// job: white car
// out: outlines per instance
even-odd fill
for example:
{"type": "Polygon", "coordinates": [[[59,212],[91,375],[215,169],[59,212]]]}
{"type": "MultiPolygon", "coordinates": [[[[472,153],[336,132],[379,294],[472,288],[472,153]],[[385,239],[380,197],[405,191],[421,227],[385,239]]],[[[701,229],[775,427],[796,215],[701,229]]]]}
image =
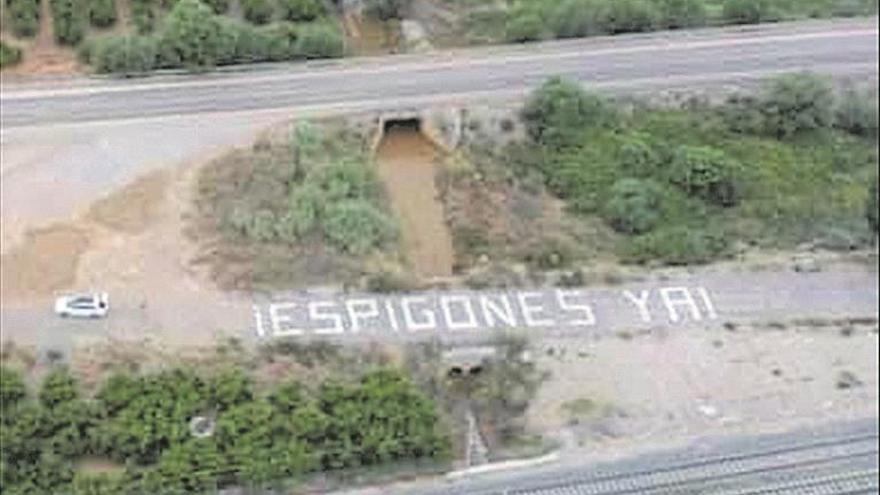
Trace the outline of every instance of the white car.
{"type": "Polygon", "coordinates": [[[54,308],[56,313],[62,317],[95,318],[102,318],[106,316],[109,310],[109,302],[107,293],[99,292],[94,293],[88,293],[72,294],[61,296],[56,299],[54,308]]]}

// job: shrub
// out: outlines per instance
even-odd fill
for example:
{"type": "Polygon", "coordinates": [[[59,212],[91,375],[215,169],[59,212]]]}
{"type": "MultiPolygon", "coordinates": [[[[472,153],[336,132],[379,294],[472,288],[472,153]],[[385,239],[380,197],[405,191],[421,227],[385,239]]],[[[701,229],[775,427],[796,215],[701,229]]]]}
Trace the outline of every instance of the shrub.
{"type": "Polygon", "coordinates": [[[830,79],[809,73],[793,73],[775,77],[765,86],[760,97],[766,131],[778,138],[785,138],[801,132],[830,127],[834,121],[834,111],[835,105],[834,92],[830,79]]]}
{"type": "Polygon", "coordinates": [[[763,22],[775,21],[781,19],[781,12],[777,9],[772,0],[725,0],[723,7],[722,16],[725,21],[734,24],[755,24],[763,22]]]}
{"type": "Polygon", "coordinates": [[[396,236],[395,226],[387,216],[367,201],[359,200],[347,200],[328,206],[324,223],[324,232],[331,244],[341,251],[357,255],[365,254],[375,248],[379,247],[396,236]]]}
{"type": "Polygon", "coordinates": [[[682,146],[676,150],[672,161],[669,166],[668,175],[670,182],[677,185],[690,195],[695,196],[714,204],[727,207],[735,205],[739,199],[738,173],[739,165],[734,161],[726,156],[723,151],[708,147],[702,147],[682,146]]]}
{"type": "Polygon", "coordinates": [[[273,5],[271,0],[242,0],[241,3],[245,19],[254,24],[264,24],[270,21],[273,15],[273,5]]]}
{"type": "Polygon", "coordinates": [[[282,16],[285,20],[297,22],[307,22],[312,21],[324,15],[325,11],[324,3],[320,0],[279,0],[279,8],[282,16]]]}
{"type": "Polygon", "coordinates": [[[403,12],[408,5],[410,0],[365,0],[365,12],[372,17],[385,21],[389,20],[402,18],[403,12]]]}
{"type": "Polygon", "coordinates": [[[12,31],[16,36],[23,37],[29,37],[35,35],[39,27],[40,7],[39,0],[4,0],[7,12],[6,15],[12,26],[12,31]]]}
{"type": "Polygon", "coordinates": [[[117,19],[117,13],[115,0],[89,0],[89,19],[92,25],[98,27],[108,27],[114,24],[117,19]]]}
{"type": "Polygon", "coordinates": [[[508,19],[505,26],[505,40],[512,42],[524,42],[535,41],[541,39],[544,29],[543,21],[536,13],[523,13],[515,16],[508,19]]]}
{"type": "Polygon", "coordinates": [[[853,134],[863,136],[878,137],[878,92],[866,89],[860,90],[850,86],[844,91],[836,113],[836,126],[853,134]]]}
{"type": "Polygon", "coordinates": [[[131,8],[132,20],[138,34],[143,34],[153,32],[156,22],[155,0],[131,0],[131,8]]]}
{"type": "Polygon", "coordinates": [[[82,8],[77,0],[51,0],[50,4],[53,18],[54,34],[56,42],[67,45],[76,45],[83,39],[87,23],[86,17],[88,13],[86,9],[82,8]]]}
{"type": "Polygon", "coordinates": [[[197,0],[180,0],[166,17],[160,40],[160,49],[161,65],[168,67],[186,67],[192,69],[214,67],[221,56],[221,44],[224,38],[222,34],[222,25],[209,7],[197,0]]]}
{"type": "Polygon", "coordinates": [[[880,209],[880,188],[878,188],[878,179],[875,175],[869,188],[869,192],[865,207],[866,209],[866,217],[870,228],[876,236],[880,232],[880,211],[877,210],[880,209]]]}
{"type": "Polygon", "coordinates": [[[75,400],[78,397],[77,384],[75,380],[66,369],[60,368],[52,371],[44,378],[39,394],[39,399],[42,405],[49,408],[58,406],[61,404],[75,400]]]}
{"type": "Polygon", "coordinates": [[[15,65],[21,61],[22,51],[19,47],[0,41],[0,68],[3,68],[15,65]]]}
{"type": "Polygon", "coordinates": [[[16,371],[5,366],[0,366],[0,407],[5,409],[13,406],[26,396],[26,388],[23,380],[20,374],[16,371]]]}
{"type": "Polygon", "coordinates": [[[593,0],[563,0],[550,15],[550,24],[551,30],[557,38],[568,38],[592,36],[606,33],[608,21],[608,5],[605,1],[593,0]]]}
{"type": "Polygon", "coordinates": [[[704,0],[661,0],[659,3],[660,17],[662,26],[669,29],[692,28],[706,25],[707,21],[707,15],[704,0]]]}
{"type": "Polygon", "coordinates": [[[296,44],[295,51],[297,55],[308,59],[341,57],[344,53],[344,44],[341,33],[335,26],[328,24],[311,24],[303,27],[299,34],[296,44]]]}
{"type": "Polygon", "coordinates": [[[205,0],[205,3],[212,9],[214,13],[219,14],[225,14],[229,10],[230,2],[229,0],[205,0]]]}
{"type": "Polygon", "coordinates": [[[653,181],[628,178],[617,181],[610,190],[610,199],[606,204],[604,210],[604,216],[607,222],[617,231],[629,235],[645,233],[653,229],[660,221],[662,214],[662,208],[663,190],[661,185],[653,181]]]}
{"type": "Polygon", "coordinates": [[[679,265],[702,264],[715,260],[725,252],[727,246],[727,242],[723,234],[714,230],[705,230],[695,226],[679,225],[661,229],[629,240],[624,249],[623,256],[626,261],[640,263],[655,261],[670,265],[679,265]]]}
{"type": "Polygon", "coordinates": [[[654,2],[646,0],[615,0],[609,3],[609,10],[607,20],[607,25],[605,30],[612,34],[634,32],[642,32],[654,30],[658,26],[660,19],[660,15],[655,6],[654,2]]]}
{"type": "Polygon", "coordinates": [[[604,125],[614,121],[614,112],[604,98],[587,92],[577,83],[556,77],[549,80],[531,94],[521,112],[529,136],[535,141],[542,144],[563,145],[569,143],[586,127],[604,125]]]}
{"type": "Polygon", "coordinates": [[[122,35],[120,36],[109,36],[98,38],[88,43],[88,62],[100,73],[139,74],[152,70],[156,67],[158,48],[157,42],[153,37],[140,35],[122,35]]]}

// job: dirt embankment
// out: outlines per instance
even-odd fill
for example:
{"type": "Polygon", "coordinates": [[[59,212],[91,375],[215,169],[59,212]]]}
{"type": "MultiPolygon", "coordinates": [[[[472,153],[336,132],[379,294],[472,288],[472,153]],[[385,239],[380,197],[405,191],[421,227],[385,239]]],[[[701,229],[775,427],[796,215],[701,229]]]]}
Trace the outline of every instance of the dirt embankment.
{"type": "Polygon", "coordinates": [[[379,172],[388,192],[392,207],[400,222],[404,245],[413,269],[418,275],[426,278],[451,276],[454,259],[453,240],[446,224],[443,205],[439,199],[439,193],[435,183],[439,150],[414,127],[392,125],[388,129],[377,151],[377,160],[379,164],[379,172]]]}
{"type": "Polygon", "coordinates": [[[20,242],[10,248],[2,257],[2,294],[4,301],[22,301],[48,297],[59,291],[78,289],[78,285],[101,282],[102,288],[109,282],[93,275],[97,271],[116,279],[123,275],[122,265],[130,267],[138,263],[136,246],[144,232],[155,227],[165,208],[170,177],[167,172],[161,171],[143,177],[120,190],[96,202],[82,215],[68,221],[28,231],[20,242]],[[114,260],[121,260],[115,271],[106,268],[115,265],[114,260]]]}

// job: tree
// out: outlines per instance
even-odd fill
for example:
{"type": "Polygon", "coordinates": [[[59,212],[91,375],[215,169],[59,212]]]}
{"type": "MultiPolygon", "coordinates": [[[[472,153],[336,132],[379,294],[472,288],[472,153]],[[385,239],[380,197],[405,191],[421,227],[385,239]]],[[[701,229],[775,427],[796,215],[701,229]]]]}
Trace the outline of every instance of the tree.
{"type": "Polygon", "coordinates": [[[530,95],[522,111],[528,134],[537,143],[558,146],[563,146],[572,142],[585,127],[608,125],[614,121],[614,112],[605,99],[585,91],[578,83],[555,77],[547,81],[530,95]]]}
{"type": "Polygon", "coordinates": [[[121,35],[117,36],[106,36],[92,40],[88,43],[89,63],[100,73],[137,74],[141,74],[154,69],[157,65],[158,53],[158,43],[154,37],[141,35],[121,35]]]}
{"type": "Polygon", "coordinates": [[[7,11],[7,18],[12,26],[12,31],[16,36],[23,37],[30,37],[36,34],[39,27],[40,8],[40,4],[39,0],[4,0],[7,11]]]}
{"type": "Polygon", "coordinates": [[[56,368],[49,373],[43,381],[39,394],[39,398],[42,405],[48,408],[56,407],[64,403],[77,399],[78,393],[76,380],[72,377],[66,368],[56,368]]]}
{"type": "Polygon", "coordinates": [[[661,185],[653,181],[628,178],[617,181],[611,188],[610,199],[604,209],[604,216],[610,225],[619,232],[631,235],[644,233],[654,228],[660,221],[662,214],[662,208],[663,190],[661,185]]]}
{"type": "Polygon", "coordinates": [[[116,5],[114,0],[90,0],[89,5],[89,18],[92,25],[98,27],[108,27],[113,25],[117,19],[117,14],[116,5]]]}
{"type": "Polygon", "coordinates": [[[662,24],[665,28],[672,29],[689,28],[703,26],[707,23],[707,14],[704,0],[660,0],[659,5],[661,13],[662,24]]]}
{"type": "Polygon", "coordinates": [[[876,90],[860,89],[853,87],[847,87],[843,92],[836,116],[836,126],[855,135],[874,137],[878,137],[878,95],[876,90]]]}
{"type": "Polygon", "coordinates": [[[279,0],[279,6],[282,16],[285,20],[297,22],[308,22],[313,21],[325,14],[325,10],[324,3],[320,0],[279,0]]]}
{"type": "Polygon", "coordinates": [[[211,401],[221,411],[253,399],[252,382],[250,378],[241,371],[236,369],[226,371],[215,377],[211,381],[210,385],[211,401]]]}
{"type": "Polygon", "coordinates": [[[242,5],[244,16],[249,22],[256,24],[264,24],[270,21],[274,11],[272,2],[269,0],[243,0],[242,5]]]}
{"type": "Polygon", "coordinates": [[[16,371],[5,366],[0,366],[0,406],[4,411],[16,405],[21,400],[25,398],[26,394],[26,389],[25,384],[20,374],[16,371]]]}
{"type": "Polygon", "coordinates": [[[86,29],[88,10],[83,8],[74,0],[51,0],[50,3],[53,19],[53,28],[55,39],[58,43],[66,45],[76,45],[83,39],[86,29]]]}
{"type": "Polygon", "coordinates": [[[182,66],[194,69],[212,67],[216,65],[221,45],[221,23],[211,9],[198,0],[180,0],[167,16],[161,38],[161,54],[164,64],[172,66],[182,66]]]}

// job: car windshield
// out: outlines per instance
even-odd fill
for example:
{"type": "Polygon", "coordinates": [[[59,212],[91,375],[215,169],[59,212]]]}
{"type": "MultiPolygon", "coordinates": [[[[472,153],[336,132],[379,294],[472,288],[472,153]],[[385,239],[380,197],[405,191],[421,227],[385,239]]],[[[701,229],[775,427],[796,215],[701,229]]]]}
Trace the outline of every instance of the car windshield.
{"type": "Polygon", "coordinates": [[[2,0],[0,35],[0,433],[0,490],[4,494],[518,494],[880,494],[880,173],[879,0],[2,0]]]}

